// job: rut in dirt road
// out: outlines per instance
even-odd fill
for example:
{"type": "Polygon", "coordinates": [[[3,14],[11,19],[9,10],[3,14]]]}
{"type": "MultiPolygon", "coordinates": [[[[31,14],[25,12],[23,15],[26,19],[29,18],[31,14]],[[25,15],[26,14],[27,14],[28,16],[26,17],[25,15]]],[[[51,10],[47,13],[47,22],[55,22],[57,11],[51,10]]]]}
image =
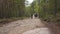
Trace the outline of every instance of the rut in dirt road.
{"type": "Polygon", "coordinates": [[[50,33],[49,29],[45,27],[45,26],[41,21],[41,20],[37,18],[35,19],[28,19],[20,20],[13,22],[10,23],[2,27],[0,27],[0,34],[28,34],[26,33],[30,34],[32,33],[33,34],[46,34],[44,33],[49,34],[50,34],[50,33]],[[32,31],[33,32],[31,32],[31,31],[32,31]],[[45,31],[46,31],[46,32],[45,33],[45,31]],[[31,33],[29,33],[29,32],[30,32],[31,33]]]}

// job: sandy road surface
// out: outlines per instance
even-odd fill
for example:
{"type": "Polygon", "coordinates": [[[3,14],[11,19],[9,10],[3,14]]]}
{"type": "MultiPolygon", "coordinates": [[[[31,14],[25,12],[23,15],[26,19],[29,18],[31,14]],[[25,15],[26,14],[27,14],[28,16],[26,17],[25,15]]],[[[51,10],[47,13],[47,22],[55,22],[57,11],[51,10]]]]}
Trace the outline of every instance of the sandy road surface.
{"type": "Polygon", "coordinates": [[[37,19],[24,19],[24,20],[18,20],[19,21],[12,22],[2,27],[0,27],[0,34],[27,34],[28,33],[28,34],[31,34],[31,33],[34,34],[35,33],[35,34],[45,34],[46,33],[46,34],[50,34],[50,31],[48,30],[48,28],[45,27],[45,25],[38,18],[37,19]],[[32,32],[31,31],[32,31],[32,32]],[[37,32],[38,31],[38,32],[37,32]],[[46,31],[46,32],[45,31],[46,31]],[[40,32],[40,33],[39,33],[40,32]],[[48,33],[49,32],[49,33],[48,33]]]}

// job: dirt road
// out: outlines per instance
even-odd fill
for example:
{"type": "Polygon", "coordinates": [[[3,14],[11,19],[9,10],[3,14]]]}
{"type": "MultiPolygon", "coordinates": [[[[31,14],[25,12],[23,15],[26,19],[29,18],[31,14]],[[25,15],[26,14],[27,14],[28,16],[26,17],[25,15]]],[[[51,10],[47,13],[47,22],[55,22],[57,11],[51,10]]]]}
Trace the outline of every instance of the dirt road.
{"type": "Polygon", "coordinates": [[[14,22],[8,23],[10,24],[5,25],[2,27],[0,27],[0,34],[51,34],[50,30],[48,30],[50,29],[44,26],[46,25],[42,23],[40,19],[36,18],[37,19],[29,19],[19,20],[14,22]]]}

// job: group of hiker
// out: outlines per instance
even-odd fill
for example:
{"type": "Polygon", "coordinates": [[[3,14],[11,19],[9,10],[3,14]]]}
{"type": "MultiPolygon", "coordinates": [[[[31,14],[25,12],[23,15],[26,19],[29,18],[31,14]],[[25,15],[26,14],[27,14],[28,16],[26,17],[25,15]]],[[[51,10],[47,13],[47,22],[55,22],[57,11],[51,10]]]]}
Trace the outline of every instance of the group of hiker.
{"type": "Polygon", "coordinates": [[[35,13],[31,15],[31,18],[37,18],[39,16],[37,15],[39,14],[35,13]]]}

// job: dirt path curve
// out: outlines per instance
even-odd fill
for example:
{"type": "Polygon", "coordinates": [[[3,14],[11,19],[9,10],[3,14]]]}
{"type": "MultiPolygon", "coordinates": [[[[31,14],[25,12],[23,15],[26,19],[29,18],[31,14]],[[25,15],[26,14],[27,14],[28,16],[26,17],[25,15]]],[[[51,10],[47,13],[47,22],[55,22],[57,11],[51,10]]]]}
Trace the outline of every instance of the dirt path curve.
{"type": "Polygon", "coordinates": [[[49,31],[49,34],[50,34],[50,31],[48,30],[48,28],[45,27],[45,25],[42,23],[40,19],[37,18],[36,19],[24,19],[24,20],[19,20],[14,22],[12,22],[2,27],[0,27],[0,34],[28,34],[26,32],[28,32],[29,33],[30,32],[30,34],[32,33],[33,34],[35,33],[36,34],[39,33],[39,34],[44,34],[44,32],[48,34],[48,31],[49,31]],[[32,30],[34,33],[31,32],[32,30]],[[41,33],[37,32],[40,31],[41,33]],[[46,31],[46,32],[45,31],[46,31]],[[36,33],[35,32],[36,32],[36,33]],[[43,32],[43,33],[42,33],[43,32]]]}

